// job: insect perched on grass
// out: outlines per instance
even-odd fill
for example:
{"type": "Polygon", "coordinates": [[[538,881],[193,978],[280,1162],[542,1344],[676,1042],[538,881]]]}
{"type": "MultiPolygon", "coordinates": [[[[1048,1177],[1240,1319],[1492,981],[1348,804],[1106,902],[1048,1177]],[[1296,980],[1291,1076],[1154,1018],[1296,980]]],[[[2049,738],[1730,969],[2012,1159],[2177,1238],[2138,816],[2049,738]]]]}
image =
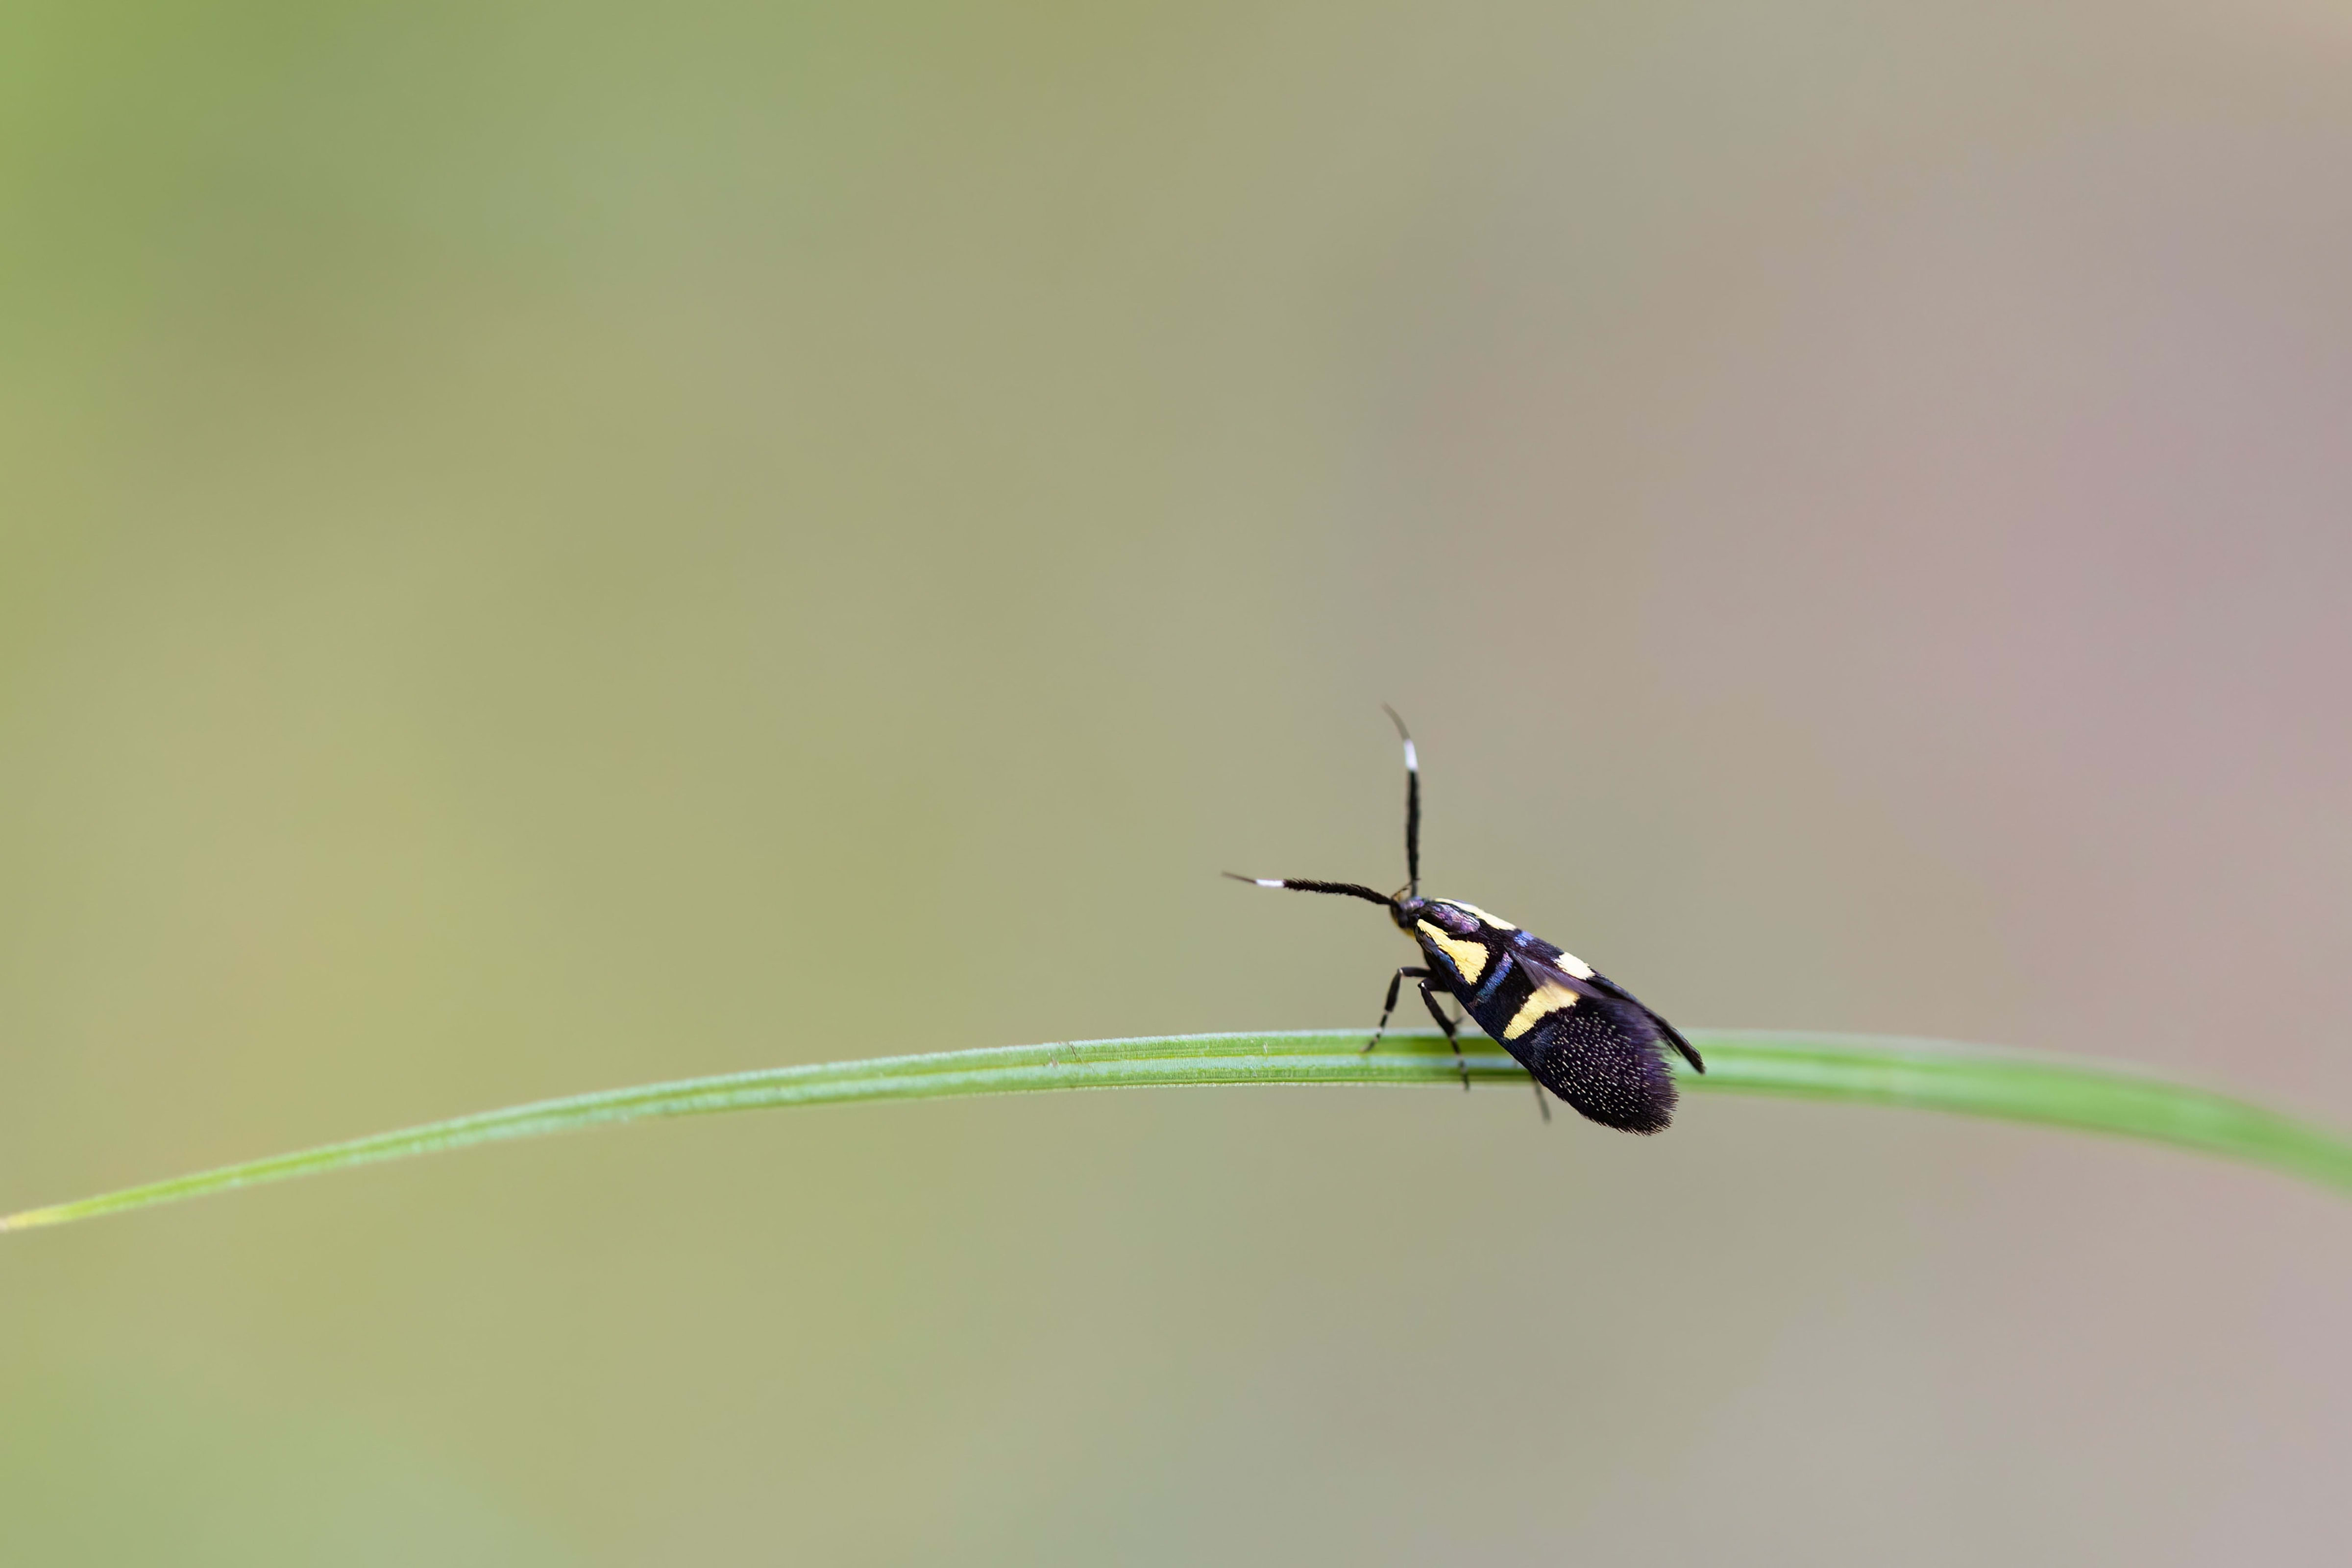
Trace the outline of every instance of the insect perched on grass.
{"type": "Polygon", "coordinates": [[[1466,1092],[1470,1080],[1456,1034],[1459,1025],[1439,1004],[1440,990],[1455,997],[1472,1019],[1528,1069],[1548,1120],[1547,1088],[1588,1118],[1614,1128],[1647,1134],[1667,1127],[1676,1102],[1675,1085],[1663,1051],[1668,1044],[1700,1072],[1706,1070],[1698,1053],[1671,1024],[1582,960],[1472,904],[1420,896],[1420,788],[1416,749],[1402,719],[1386,708],[1402,740],[1408,778],[1405,831],[1409,883],[1391,896],[1358,883],[1225,875],[1260,886],[1356,897],[1385,906],[1398,927],[1417,941],[1427,965],[1400,967],[1391,980],[1378,1027],[1364,1051],[1377,1047],[1396,1006],[1402,980],[1415,979],[1425,1006],[1453,1046],[1466,1092]]]}

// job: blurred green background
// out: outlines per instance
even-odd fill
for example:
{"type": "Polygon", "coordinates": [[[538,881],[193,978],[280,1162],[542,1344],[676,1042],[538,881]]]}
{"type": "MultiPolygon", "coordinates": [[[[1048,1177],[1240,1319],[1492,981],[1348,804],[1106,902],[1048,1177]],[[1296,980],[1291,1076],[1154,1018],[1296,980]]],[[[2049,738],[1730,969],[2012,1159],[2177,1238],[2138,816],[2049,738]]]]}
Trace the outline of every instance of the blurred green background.
{"type": "MultiPolygon", "coordinates": [[[[546,1093],[793,1061],[1143,1032],[1368,1023],[1402,946],[1373,912],[1236,889],[1217,870],[1396,880],[1399,778],[1381,700],[1414,721],[1428,770],[1430,881],[1567,942],[1685,1023],[1907,1031],[2126,1056],[2352,1124],[2352,21],[2320,3],[966,6],[19,3],[0,34],[0,1208],[546,1093]]],[[[359,1172],[0,1244],[0,1554],[11,1563],[2340,1563],[2347,1549],[2352,1209],[2281,1179],[2159,1151],[1926,1115],[1704,1099],[1655,1142],[1538,1122],[1524,1092],[1168,1092],[857,1108],[666,1125],[359,1172]]]]}

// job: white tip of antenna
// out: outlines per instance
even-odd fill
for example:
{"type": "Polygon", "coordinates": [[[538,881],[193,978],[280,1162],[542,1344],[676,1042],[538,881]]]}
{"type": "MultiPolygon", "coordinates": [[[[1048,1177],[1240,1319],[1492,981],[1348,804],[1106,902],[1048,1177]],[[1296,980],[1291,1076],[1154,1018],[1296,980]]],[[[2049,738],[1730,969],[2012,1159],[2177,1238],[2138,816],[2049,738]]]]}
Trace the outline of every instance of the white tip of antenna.
{"type": "Polygon", "coordinates": [[[1407,738],[1403,743],[1405,764],[1409,770],[1418,771],[1417,752],[1413,742],[1407,738]]]}
{"type": "Polygon", "coordinates": [[[1261,887],[1279,889],[1285,886],[1283,879],[1250,879],[1257,885],[1261,887]]]}

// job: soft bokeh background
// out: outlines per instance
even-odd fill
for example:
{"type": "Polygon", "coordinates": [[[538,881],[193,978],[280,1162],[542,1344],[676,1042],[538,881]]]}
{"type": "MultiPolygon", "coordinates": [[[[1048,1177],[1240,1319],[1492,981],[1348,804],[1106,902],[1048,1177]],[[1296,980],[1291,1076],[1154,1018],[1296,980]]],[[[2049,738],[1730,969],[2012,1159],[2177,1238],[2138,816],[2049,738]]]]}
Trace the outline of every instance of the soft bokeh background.
{"type": "MultiPolygon", "coordinates": [[[[0,37],[0,1208],[530,1096],[782,1061],[1122,1033],[1366,1023],[1402,947],[1370,911],[1238,890],[1216,870],[1394,878],[1399,784],[1382,699],[1414,719],[1428,759],[1433,882],[1555,935],[1687,1023],[1898,1030],[2120,1055],[2351,1123],[2352,18],[2329,4],[762,5],[24,3],[0,37]]],[[[2137,1146],[1896,1113],[1703,1098],[1655,1142],[1537,1123],[1525,1092],[1211,1092],[870,1107],[667,1125],[382,1168],[0,1245],[0,1556],[26,1563],[2336,1563],[2352,1548],[2352,1207],[2282,1179],[2137,1146]]]]}

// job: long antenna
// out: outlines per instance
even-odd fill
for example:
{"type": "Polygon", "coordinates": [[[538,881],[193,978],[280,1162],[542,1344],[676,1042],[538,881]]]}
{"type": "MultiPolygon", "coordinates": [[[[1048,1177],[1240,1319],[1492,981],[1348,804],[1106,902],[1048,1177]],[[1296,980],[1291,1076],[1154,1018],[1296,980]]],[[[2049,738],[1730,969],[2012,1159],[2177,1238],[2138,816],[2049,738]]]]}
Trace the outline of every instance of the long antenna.
{"type": "Polygon", "coordinates": [[[1228,872],[1221,873],[1229,878],[1264,887],[1350,896],[1387,906],[1391,903],[1389,897],[1370,887],[1360,884],[1301,879],[1281,879],[1255,878],[1228,872]]]}
{"type": "Polygon", "coordinates": [[[1420,879],[1419,830],[1421,814],[1420,784],[1416,748],[1404,723],[1392,707],[1383,704],[1382,707],[1394,725],[1402,742],[1408,781],[1406,817],[1406,847],[1411,896],[1417,897],[1420,879]]]}

